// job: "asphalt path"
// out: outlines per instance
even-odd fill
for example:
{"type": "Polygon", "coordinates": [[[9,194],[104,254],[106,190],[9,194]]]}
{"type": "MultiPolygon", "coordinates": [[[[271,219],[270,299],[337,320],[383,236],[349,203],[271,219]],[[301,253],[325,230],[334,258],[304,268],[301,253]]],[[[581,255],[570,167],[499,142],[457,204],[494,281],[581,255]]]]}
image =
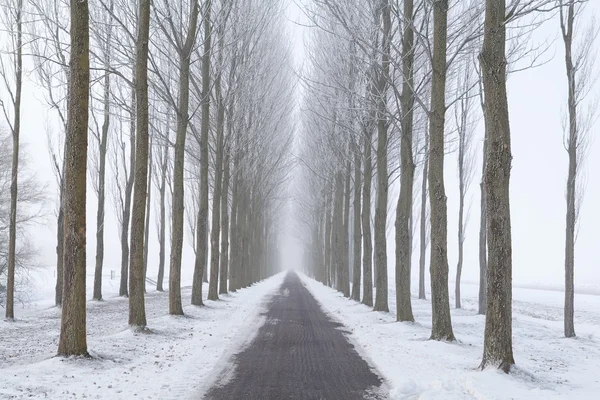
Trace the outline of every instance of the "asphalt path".
{"type": "Polygon", "coordinates": [[[286,276],[278,294],[271,300],[267,307],[265,324],[260,328],[257,336],[246,349],[235,355],[231,361],[234,365],[232,376],[210,389],[205,397],[206,400],[282,400],[286,399],[323,400],[385,399],[382,388],[382,380],[354,348],[343,333],[343,326],[331,320],[321,309],[317,301],[303,285],[297,274],[289,272],[286,276]]]}

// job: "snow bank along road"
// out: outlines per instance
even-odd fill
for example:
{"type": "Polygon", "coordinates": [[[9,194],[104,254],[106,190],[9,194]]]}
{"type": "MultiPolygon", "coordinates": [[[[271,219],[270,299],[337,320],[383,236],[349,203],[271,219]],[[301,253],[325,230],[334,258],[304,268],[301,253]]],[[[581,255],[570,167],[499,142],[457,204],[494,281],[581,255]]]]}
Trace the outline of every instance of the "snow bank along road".
{"type": "Polygon", "coordinates": [[[286,276],[278,295],[274,296],[268,306],[265,314],[266,322],[260,329],[257,336],[247,348],[233,357],[231,371],[220,374],[225,377],[204,398],[212,400],[279,400],[283,399],[322,400],[351,400],[384,398],[381,387],[382,381],[356,351],[338,327],[342,326],[334,322],[323,312],[315,299],[303,285],[297,274],[290,272],[286,276]]]}

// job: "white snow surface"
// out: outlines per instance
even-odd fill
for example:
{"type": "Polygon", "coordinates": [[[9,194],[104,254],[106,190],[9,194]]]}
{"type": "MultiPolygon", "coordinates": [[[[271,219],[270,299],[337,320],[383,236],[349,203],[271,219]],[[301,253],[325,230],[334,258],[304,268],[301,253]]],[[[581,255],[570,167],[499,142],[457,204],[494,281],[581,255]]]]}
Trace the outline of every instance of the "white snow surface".
{"type": "MultiPolygon", "coordinates": [[[[150,291],[146,296],[146,309],[148,324],[151,334],[135,334],[128,326],[128,299],[117,297],[119,281],[104,279],[104,302],[87,302],[87,321],[88,347],[93,359],[55,357],[60,327],[60,310],[53,306],[53,292],[49,285],[45,285],[46,293],[27,308],[17,310],[15,322],[0,321],[0,399],[198,399],[209,388],[232,355],[254,338],[265,318],[261,315],[271,294],[275,293],[283,281],[282,273],[236,293],[221,295],[219,301],[205,301],[205,307],[190,306],[191,287],[181,288],[185,317],[168,316],[168,293],[150,291]]],[[[88,278],[88,299],[91,295],[92,279],[88,278]]]]}
{"type": "Polygon", "coordinates": [[[303,282],[330,316],[345,325],[344,329],[357,350],[385,379],[392,399],[452,400],[475,399],[518,400],[541,399],[600,399],[600,296],[576,295],[575,329],[578,335],[574,340],[563,338],[562,306],[564,293],[559,292],[513,288],[513,341],[516,366],[510,376],[491,368],[481,372],[478,368],[483,351],[484,316],[477,315],[477,285],[462,285],[462,310],[453,309],[455,299],[451,298],[452,322],[457,343],[447,343],[428,340],[431,329],[431,301],[414,298],[412,304],[416,323],[398,323],[395,318],[395,297],[394,282],[390,281],[389,300],[390,313],[374,312],[369,307],[345,298],[338,292],[302,274],[303,282]]]}

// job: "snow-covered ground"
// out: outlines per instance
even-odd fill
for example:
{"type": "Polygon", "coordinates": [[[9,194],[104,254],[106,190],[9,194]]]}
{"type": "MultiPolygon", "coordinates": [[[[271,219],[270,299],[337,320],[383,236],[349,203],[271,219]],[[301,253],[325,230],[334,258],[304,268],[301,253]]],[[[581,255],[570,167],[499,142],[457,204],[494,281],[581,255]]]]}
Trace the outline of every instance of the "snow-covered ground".
{"type": "Polygon", "coordinates": [[[362,354],[386,379],[393,399],[508,399],[528,400],[533,399],[600,399],[600,296],[577,295],[575,320],[578,337],[574,339],[563,339],[562,307],[563,292],[514,288],[513,320],[514,354],[517,366],[510,376],[490,369],[482,372],[477,369],[482,356],[484,323],[484,317],[476,314],[478,288],[473,285],[462,285],[464,310],[452,310],[452,320],[457,343],[442,343],[428,340],[431,327],[431,303],[427,300],[412,299],[416,323],[396,323],[395,318],[395,298],[394,281],[390,282],[389,302],[390,313],[372,312],[370,308],[345,298],[339,293],[303,275],[304,283],[322,305],[325,311],[346,326],[350,338],[362,354]]]}
{"type": "MultiPolygon", "coordinates": [[[[0,399],[176,399],[199,398],[215,379],[221,364],[226,363],[231,354],[253,338],[265,319],[260,315],[270,293],[274,293],[283,281],[282,273],[238,292],[222,296],[218,302],[205,301],[206,306],[201,308],[190,306],[184,307],[185,317],[168,316],[168,294],[151,291],[146,296],[148,326],[153,334],[135,334],[127,327],[128,311],[127,299],[117,297],[119,280],[104,279],[104,302],[87,302],[88,312],[87,316],[88,346],[93,359],[63,359],[54,357],[57,348],[60,323],[60,311],[53,306],[52,276],[42,277],[41,288],[45,288],[27,308],[16,311],[17,320],[11,323],[0,320],[0,399]]],[[[189,286],[182,289],[183,305],[190,304],[191,290],[189,286]]],[[[88,279],[88,291],[92,289],[92,279],[88,279]]]]}

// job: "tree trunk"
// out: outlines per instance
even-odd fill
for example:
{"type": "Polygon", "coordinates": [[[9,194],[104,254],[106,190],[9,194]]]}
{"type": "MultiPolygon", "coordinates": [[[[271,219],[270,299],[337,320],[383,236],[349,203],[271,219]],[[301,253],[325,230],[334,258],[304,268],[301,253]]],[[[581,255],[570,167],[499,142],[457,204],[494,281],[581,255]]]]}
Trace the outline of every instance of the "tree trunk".
{"type": "Polygon", "coordinates": [[[332,264],[332,233],[333,229],[332,225],[333,219],[332,220],[333,202],[332,197],[330,193],[327,193],[326,201],[325,224],[325,241],[324,256],[325,260],[326,280],[326,285],[331,287],[333,282],[331,278],[333,265],[332,264]]]}
{"type": "Polygon", "coordinates": [[[512,347],[512,256],[510,202],[509,191],[511,160],[511,149],[509,115],[506,86],[506,60],[505,49],[506,43],[505,0],[486,0],[486,11],[483,47],[480,56],[481,68],[483,75],[486,114],[485,118],[486,132],[487,161],[485,169],[484,183],[487,206],[488,274],[487,307],[483,358],[481,367],[494,366],[508,373],[514,362],[512,347]]]}
{"type": "Polygon", "coordinates": [[[375,213],[375,225],[374,229],[375,243],[375,255],[376,295],[374,307],[374,311],[389,312],[388,301],[387,247],[386,238],[388,190],[388,131],[387,108],[387,92],[389,81],[391,38],[391,7],[388,0],[383,0],[381,10],[383,23],[382,56],[381,68],[378,85],[377,127],[378,133],[377,158],[377,201],[375,213]]]}
{"type": "Polygon", "coordinates": [[[360,301],[361,271],[361,242],[362,238],[361,231],[361,157],[358,144],[355,137],[354,142],[354,196],[353,209],[354,213],[353,218],[354,229],[353,242],[353,279],[351,300],[360,301]]]}
{"type": "Polygon", "coordinates": [[[13,148],[12,157],[10,196],[9,246],[8,253],[8,269],[7,274],[5,314],[7,320],[14,320],[14,283],[16,259],[17,212],[18,190],[19,142],[20,138],[22,83],[22,22],[23,4],[22,0],[18,0],[16,6],[15,22],[16,26],[16,53],[14,62],[15,70],[15,92],[13,104],[14,119],[12,129],[13,148]]]}
{"type": "MultiPolygon", "coordinates": [[[[481,191],[480,218],[479,247],[479,264],[480,274],[478,302],[478,313],[485,316],[487,303],[486,299],[487,293],[487,245],[486,222],[486,213],[485,188],[482,180],[480,187],[481,191]]],[[[484,175],[485,173],[485,155],[483,159],[484,167],[484,175]]],[[[484,144],[484,155],[486,150],[484,144]]]]}
{"type": "Polygon", "coordinates": [[[444,184],[444,153],[445,149],[444,140],[446,101],[445,103],[446,85],[446,68],[448,0],[441,0],[434,3],[434,29],[432,90],[431,101],[430,136],[429,185],[431,216],[431,255],[430,260],[432,303],[432,330],[431,339],[435,340],[454,341],[455,339],[452,328],[449,302],[448,283],[447,232],[447,201],[444,184]]]}
{"type": "MultiPolygon", "coordinates": [[[[96,258],[93,297],[94,300],[102,300],[102,276],[104,253],[104,226],[105,204],[105,186],[106,164],[106,155],[110,122],[110,74],[106,73],[104,77],[104,118],[99,146],[99,160],[98,183],[98,196],[96,242],[96,258]]],[[[105,67],[108,68],[110,64],[110,59],[105,60],[105,67]]]]}
{"type": "Polygon", "coordinates": [[[64,192],[63,203],[65,212],[64,219],[64,272],[63,301],[58,356],[88,356],[86,336],[86,197],[89,93],[90,76],[89,69],[89,14],[87,1],[70,0],[70,57],[68,120],[65,142],[64,192]]]}
{"type": "Polygon", "coordinates": [[[350,282],[349,278],[350,268],[349,228],[350,214],[350,199],[352,195],[351,186],[351,162],[347,160],[347,164],[345,174],[344,204],[343,227],[342,235],[343,241],[342,240],[343,248],[343,258],[342,256],[343,263],[341,271],[341,290],[345,297],[350,297],[350,282]]]}
{"type": "Polygon", "coordinates": [[[373,306],[373,278],[372,267],[373,247],[371,233],[371,198],[372,166],[371,131],[368,126],[364,131],[364,159],[365,157],[362,203],[363,207],[362,212],[363,250],[363,294],[362,303],[371,307],[373,306]]]}
{"type": "Polygon", "coordinates": [[[149,140],[148,159],[147,195],[146,204],[145,226],[144,239],[143,266],[143,274],[144,280],[143,282],[144,292],[146,292],[146,283],[147,273],[148,257],[149,243],[150,221],[152,198],[152,189],[153,165],[153,141],[151,136],[149,140]]]}
{"type": "Polygon", "coordinates": [[[572,48],[573,40],[573,30],[575,15],[575,6],[572,2],[568,4],[566,27],[564,20],[564,10],[561,9],[561,27],[565,49],[565,60],[568,83],[569,138],[567,144],[569,160],[567,187],[566,237],[565,250],[565,294],[564,317],[564,333],[567,338],[576,337],[574,326],[574,268],[575,246],[575,230],[577,221],[576,204],[577,157],[577,148],[580,143],[579,136],[577,114],[577,96],[576,67],[573,60],[572,48]]]}
{"type": "Polygon", "coordinates": [[[427,135],[425,138],[424,160],[421,192],[421,205],[420,238],[420,248],[419,271],[419,299],[426,299],[425,283],[427,236],[427,181],[428,175],[429,153],[428,143],[429,139],[427,135]]]}
{"type": "Polygon", "coordinates": [[[199,10],[198,1],[194,0],[191,6],[190,21],[184,47],[180,53],[179,82],[179,92],[177,116],[177,126],[174,161],[173,180],[172,210],[171,215],[172,220],[169,287],[169,315],[183,315],[181,295],[181,271],[184,225],[184,173],[186,137],[189,118],[189,90],[190,68],[192,49],[195,42],[199,10]]]}
{"type": "Polygon", "coordinates": [[[134,72],[134,86],[131,95],[131,102],[130,142],[130,162],[125,191],[125,196],[124,207],[122,211],[121,242],[121,275],[119,296],[128,296],[128,271],[130,250],[129,245],[129,229],[131,213],[131,204],[134,180],[136,139],[135,137],[136,123],[136,102],[135,79],[135,70],[134,72]]]}
{"type": "Polygon", "coordinates": [[[194,272],[191,304],[199,306],[203,304],[202,297],[202,281],[206,266],[208,246],[207,240],[208,232],[208,225],[209,201],[208,197],[209,187],[209,173],[208,144],[210,124],[209,125],[210,111],[210,92],[211,88],[210,75],[211,41],[211,12],[212,0],[206,1],[206,9],[204,13],[204,46],[202,58],[202,82],[201,105],[202,110],[200,150],[200,193],[200,199],[197,223],[197,231],[196,256],[194,272]]]}
{"type": "Polygon", "coordinates": [[[129,303],[129,325],[138,330],[143,330],[146,326],[145,304],[144,297],[144,246],[146,199],[148,188],[149,132],[148,99],[148,51],[150,16],[150,0],[140,0],[139,7],[138,34],[136,43],[136,153],[133,206],[132,210],[131,231],[129,289],[130,298],[129,303]]]}
{"type": "Polygon", "coordinates": [[[411,300],[411,275],[412,249],[411,232],[414,174],[415,167],[413,157],[413,138],[414,94],[413,90],[414,84],[414,74],[413,70],[414,58],[414,5],[412,0],[404,0],[404,14],[405,18],[402,45],[402,62],[403,84],[401,99],[401,107],[402,111],[401,120],[401,185],[396,214],[396,300],[397,320],[414,322],[411,300]]]}
{"type": "MultiPolygon", "coordinates": [[[[160,218],[159,233],[159,264],[156,290],[160,292],[164,291],[163,287],[165,266],[166,238],[166,182],[168,163],[169,146],[165,143],[163,147],[163,151],[161,167],[161,178],[159,192],[160,196],[159,211],[160,218]]],[[[167,127],[168,129],[168,122],[167,127]]]]}
{"type": "Polygon", "coordinates": [[[62,306],[63,283],[64,267],[64,212],[63,203],[64,167],[63,169],[63,176],[61,179],[61,187],[59,190],[59,199],[60,203],[59,208],[57,222],[57,244],[56,248],[57,258],[56,283],[55,290],[55,304],[58,308],[62,306]]]}
{"type": "MultiPolygon", "coordinates": [[[[218,284],[219,270],[221,222],[221,201],[223,181],[223,158],[224,136],[224,129],[225,109],[222,100],[216,100],[219,102],[217,116],[217,134],[216,153],[214,169],[214,181],[211,230],[211,265],[208,298],[210,300],[218,300],[218,284]]],[[[217,94],[217,99],[220,99],[220,78],[217,78],[217,82],[215,86],[217,94]]]]}
{"type": "Polygon", "coordinates": [[[228,276],[228,267],[229,259],[228,255],[229,249],[229,212],[228,207],[230,172],[230,159],[229,152],[226,152],[224,161],[223,180],[223,184],[221,198],[221,223],[222,227],[221,238],[221,251],[219,264],[220,268],[220,275],[219,294],[226,294],[228,286],[227,282],[228,276]]]}

